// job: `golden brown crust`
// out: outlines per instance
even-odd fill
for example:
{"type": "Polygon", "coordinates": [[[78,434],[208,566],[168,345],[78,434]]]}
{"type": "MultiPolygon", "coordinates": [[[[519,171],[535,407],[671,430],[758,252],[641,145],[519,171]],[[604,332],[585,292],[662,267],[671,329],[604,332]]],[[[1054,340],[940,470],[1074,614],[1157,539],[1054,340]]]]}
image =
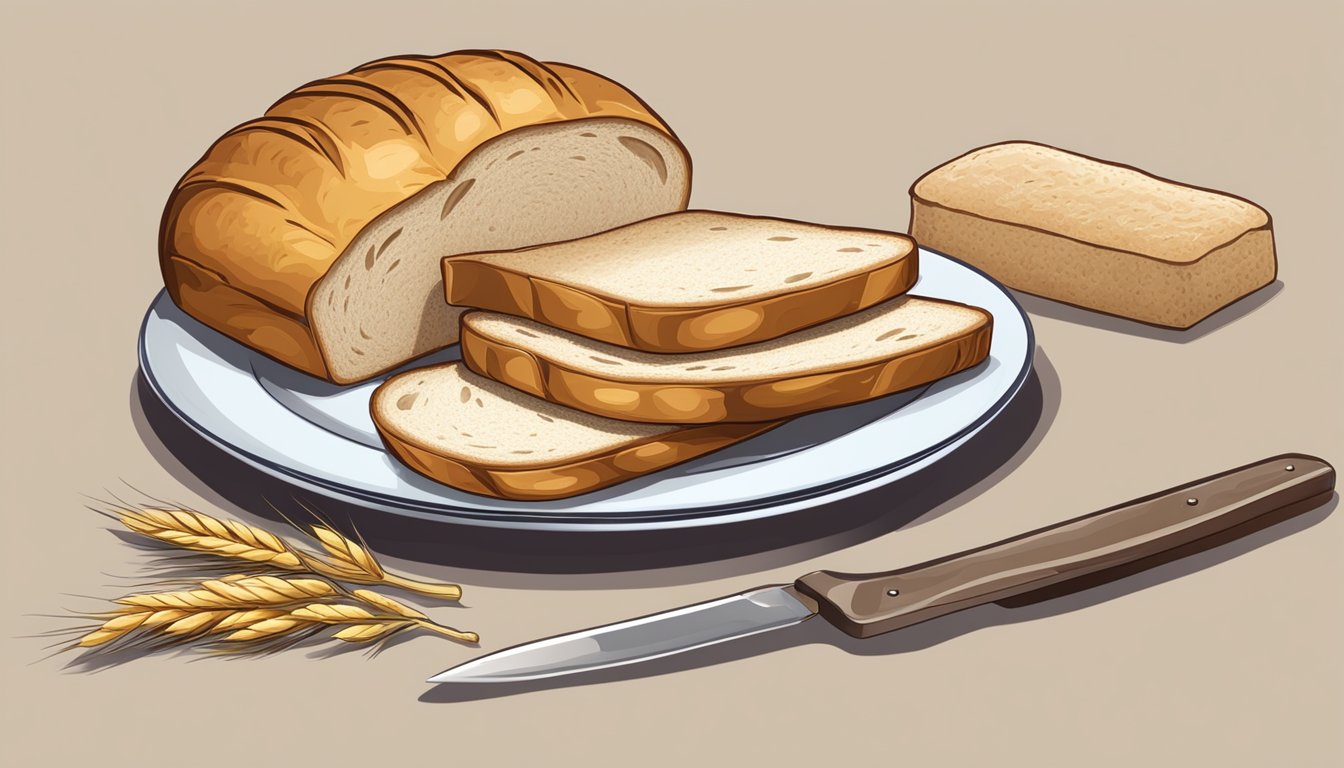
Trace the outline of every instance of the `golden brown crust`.
{"type": "Polygon", "coordinates": [[[591,117],[618,117],[640,121],[674,137],[669,128],[639,99],[619,85],[585,70],[535,61],[523,55],[504,51],[470,51],[442,55],[393,57],[365,64],[348,73],[309,83],[282,97],[261,117],[238,126],[217,140],[175,186],[166,206],[160,230],[160,264],[169,293],[187,313],[285,363],[317,375],[326,375],[308,322],[311,291],[362,229],[378,216],[432,184],[446,179],[470,153],[491,139],[517,128],[591,117]],[[200,291],[175,284],[189,275],[208,275],[218,285],[207,302],[200,291]],[[270,346],[262,329],[270,312],[284,342],[270,346]],[[247,318],[233,318],[234,306],[244,306],[247,318]],[[225,287],[237,301],[221,301],[225,287]]]}
{"type": "Polygon", "coordinates": [[[309,327],[303,320],[230,286],[217,275],[191,262],[173,257],[165,261],[163,266],[170,296],[175,303],[216,330],[275,359],[315,376],[329,378],[329,373],[312,337],[309,327]]]}
{"type": "Polygon", "coordinates": [[[728,424],[678,430],[624,446],[618,451],[593,455],[560,464],[527,468],[478,466],[443,455],[415,442],[394,434],[375,419],[379,433],[389,450],[411,469],[438,482],[476,494],[519,500],[543,500],[564,498],[593,491],[701,456],[774,428],[777,424],[728,424]]]}
{"type": "Polygon", "coordinates": [[[443,259],[445,291],[448,303],[526,317],[557,328],[616,345],[658,353],[679,353],[715,350],[764,341],[865,309],[907,292],[918,278],[918,252],[914,247],[906,256],[862,274],[853,275],[822,285],[736,304],[685,307],[643,306],[592,291],[539,278],[464,256],[443,259]]]}
{"type": "Polygon", "coordinates": [[[607,379],[559,365],[554,361],[478,333],[468,324],[462,325],[460,341],[464,363],[473,371],[549,401],[610,418],[653,423],[695,424],[773,421],[815,411],[859,402],[925,384],[979,364],[989,355],[993,317],[979,309],[981,322],[958,336],[896,358],[856,367],[775,380],[675,385],[607,379]]]}

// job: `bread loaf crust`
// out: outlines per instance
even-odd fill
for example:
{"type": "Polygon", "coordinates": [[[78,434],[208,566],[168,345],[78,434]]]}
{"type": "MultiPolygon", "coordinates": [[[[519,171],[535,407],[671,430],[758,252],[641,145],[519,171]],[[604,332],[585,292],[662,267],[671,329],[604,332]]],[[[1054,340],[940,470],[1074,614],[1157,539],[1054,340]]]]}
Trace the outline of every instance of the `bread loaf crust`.
{"type": "MultiPolygon", "coordinates": [[[[1270,214],[1255,203],[1235,195],[1165,179],[1133,167],[1030,142],[1013,141],[976,148],[924,174],[911,186],[911,233],[921,245],[968,262],[1016,290],[1156,326],[1177,329],[1187,329],[1222,308],[1275,281],[1278,272],[1270,214]],[[1157,216],[1143,222],[1147,237],[1119,231],[1116,222],[1105,222],[1098,237],[1081,238],[1024,222],[1028,218],[1041,218],[1039,208],[1015,217],[1003,209],[992,213],[977,204],[975,191],[944,182],[938,175],[945,169],[982,151],[1018,146],[1037,147],[1094,165],[1099,171],[1108,167],[1139,174],[1160,192],[1164,185],[1176,194],[1202,196],[1214,202],[1227,201],[1225,218],[1212,223],[1195,220],[1168,222],[1157,216]],[[1166,235],[1170,245],[1163,245],[1160,235],[1166,235]]],[[[1056,203],[1061,220],[1070,215],[1068,198],[1056,203]]]]}
{"type": "Polygon", "coordinates": [[[510,51],[463,51],[435,57],[406,56],[375,60],[345,74],[307,84],[279,99],[263,116],[236,127],[217,140],[176,185],[167,203],[160,228],[159,251],[164,281],[173,300],[192,316],[273,358],[317,376],[333,378],[312,329],[310,305],[314,289],[366,225],[433,184],[444,181],[475,149],[520,128],[605,117],[639,122],[662,132],[680,147],[672,131],[638,97],[610,80],[574,66],[542,63],[510,51]]]}
{"type": "MultiPolygon", "coordinates": [[[[918,279],[918,250],[910,238],[892,233],[872,231],[885,238],[897,238],[908,243],[908,251],[868,272],[850,275],[822,284],[736,303],[644,306],[615,295],[556,282],[474,258],[474,253],[443,259],[444,283],[447,303],[526,317],[557,328],[616,345],[658,353],[680,353],[716,350],[768,340],[874,306],[908,291],[918,279]]],[[[744,219],[760,218],[734,215],[744,219]]]]}
{"type": "Polygon", "coordinates": [[[819,410],[855,403],[926,384],[974,366],[988,358],[992,334],[992,315],[969,306],[980,315],[980,322],[960,334],[902,356],[849,368],[775,379],[708,384],[688,383],[684,385],[628,381],[602,377],[563,366],[532,352],[475,331],[468,323],[463,325],[461,335],[462,360],[474,372],[555,403],[609,418],[652,423],[679,424],[706,424],[775,421],[819,410]]]}

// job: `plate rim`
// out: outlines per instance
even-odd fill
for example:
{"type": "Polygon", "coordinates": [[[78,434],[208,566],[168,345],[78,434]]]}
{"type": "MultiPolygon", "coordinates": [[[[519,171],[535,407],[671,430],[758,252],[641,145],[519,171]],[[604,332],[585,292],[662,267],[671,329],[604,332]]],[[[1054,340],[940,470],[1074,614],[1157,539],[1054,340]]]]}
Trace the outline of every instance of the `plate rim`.
{"type": "Polygon", "coordinates": [[[559,516],[555,510],[530,512],[518,510],[501,511],[427,506],[421,502],[334,484],[256,455],[216,436],[181,409],[166,393],[149,363],[145,332],[161,300],[171,300],[164,288],[154,296],[140,324],[137,339],[138,372],[160,403],[196,435],[254,470],[342,503],[361,505],[385,513],[439,523],[521,530],[612,532],[702,527],[769,518],[847,498],[916,473],[946,456],[986,427],[1017,397],[1034,367],[1035,329],[1027,312],[1008,288],[975,266],[921,245],[920,249],[946,259],[980,276],[1003,294],[1020,317],[1025,333],[1026,353],[1013,380],[997,400],[961,430],[915,454],[904,456],[891,464],[870,469],[794,493],[783,499],[777,496],[732,503],[729,507],[707,506],[656,515],[631,516],[625,513],[570,513],[559,516]]]}

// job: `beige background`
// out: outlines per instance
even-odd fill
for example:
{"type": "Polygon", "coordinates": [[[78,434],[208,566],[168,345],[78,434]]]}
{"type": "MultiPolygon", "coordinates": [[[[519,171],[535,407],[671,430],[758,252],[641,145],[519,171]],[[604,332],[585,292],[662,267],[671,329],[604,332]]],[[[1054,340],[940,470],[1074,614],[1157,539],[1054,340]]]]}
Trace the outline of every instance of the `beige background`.
{"type": "Polygon", "coordinates": [[[820,622],[685,659],[569,685],[427,693],[426,674],[513,643],[794,577],[814,568],[865,570],[901,566],[1091,510],[1268,455],[1295,450],[1344,461],[1340,327],[1341,3],[1126,3],[1108,12],[1044,3],[671,5],[655,10],[619,2],[541,4],[349,2],[229,3],[14,3],[0,5],[5,267],[3,294],[4,653],[0,755],[28,764],[328,764],[622,764],[795,765],[824,764],[1333,766],[1343,764],[1344,522],[1332,506],[1223,549],[1082,595],[1014,612],[991,606],[869,641],[850,641],[820,622]],[[296,85],[387,54],[502,46],[608,73],[637,90],[674,126],[695,157],[694,205],[900,230],[908,223],[907,185],[921,172],[973,146],[1013,137],[1044,141],[1256,199],[1274,215],[1282,282],[1186,335],[1159,331],[1027,299],[1039,335],[1038,378],[995,430],[925,477],[818,516],[665,539],[543,540],[363,526],[384,551],[437,560],[388,559],[409,573],[466,584],[469,608],[434,614],[482,633],[481,651],[421,636],[369,659],[357,653],[318,660],[302,650],[255,661],[186,663],[192,656],[148,657],[90,672],[44,656],[40,633],[66,623],[35,615],[94,607],[145,573],[143,559],[84,508],[85,495],[148,492],[256,521],[256,479],[197,446],[157,435],[172,429],[142,406],[135,387],[134,334],[160,282],[153,249],[162,204],[173,182],[216,136],[296,85]]]}

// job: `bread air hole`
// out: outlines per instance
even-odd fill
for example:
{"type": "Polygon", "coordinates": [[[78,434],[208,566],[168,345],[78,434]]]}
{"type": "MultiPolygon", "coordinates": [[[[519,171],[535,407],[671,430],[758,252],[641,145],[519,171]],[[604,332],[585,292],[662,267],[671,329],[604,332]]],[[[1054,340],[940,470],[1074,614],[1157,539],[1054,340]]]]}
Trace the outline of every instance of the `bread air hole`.
{"type": "Polygon", "coordinates": [[[446,198],[440,216],[441,220],[446,219],[466,195],[476,181],[473,177],[459,183],[446,198]]]}
{"type": "Polygon", "coordinates": [[[665,159],[660,151],[648,143],[637,138],[629,136],[619,136],[618,142],[638,158],[650,166],[658,175],[662,183],[666,183],[668,176],[668,170],[665,159]]]}
{"type": "Polygon", "coordinates": [[[767,239],[770,241],[781,242],[787,242],[796,240],[798,238],[786,236],[773,236],[767,239]]]}
{"type": "Polygon", "coordinates": [[[470,401],[471,397],[471,391],[469,387],[463,386],[460,393],[460,400],[462,403],[466,403],[470,401]]]}
{"type": "Polygon", "coordinates": [[[396,402],[396,407],[400,410],[404,411],[412,408],[418,397],[418,393],[412,393],[401,396],[396,402]]]}
{"type": "MultiPolygon", "coordinates": [[[[403,228],[398,228],[389,234],[380,244],[370,245],[364,260],[366,271],[371,271],[378,260],[385,251],[403,232],[403,228]]],[[[345,287],[349,289],[349,275],[345,282],[345,287]]]]}
{"type": "Polygon", "coordinates": [[[881,341],[905,332],[906,328],[902,327],[883,333],[876,338],[876,341],[881,341]]]}
{"type": "Polygon", "coordinates": [[[711,228],[710,226],[709,231],[726,231],[728,228],[724,226],[716,226],[711,228]]]}
{"type": "Polygon", "coordinates": [[[809,272],[799,273],[785,278],[784,283],[792,283],[800,281],[809,277],[813,274],[810,270],[809,272]]]}
{"type": "Polygon", "coordinates": [[[863,251],[863,248],[853,247],[847,247],[836,250],[837,252],[844,253],[859,253],[863,251]]]}
{"type": "Polygon", "coordinates": [[[600,363],[612,365],[619,365],[623,364],[618,361],[590,355],[590,359],[600,363]]]}
{"type": "Polygon", "coordinates": [[[731,286],[719,287],[711,289],[712,292],[718,292],[722,293],[740,291],[752,287],[750,284],[745,285],[731,286]]]}

